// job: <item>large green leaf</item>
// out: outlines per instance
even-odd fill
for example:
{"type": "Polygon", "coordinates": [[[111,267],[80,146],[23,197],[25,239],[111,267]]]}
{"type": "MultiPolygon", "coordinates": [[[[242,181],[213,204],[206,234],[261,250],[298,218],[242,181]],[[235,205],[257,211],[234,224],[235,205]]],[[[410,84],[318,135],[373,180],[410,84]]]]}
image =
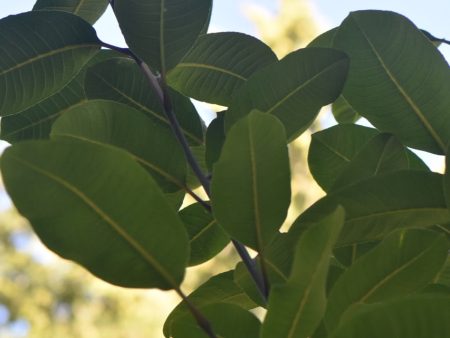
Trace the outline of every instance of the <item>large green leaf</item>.
{"type": "Polygon", "coordinates": [[[44,244],[62,257],[76,261],[97,276],[113,284],[128,287],[172,289],[177,288],[184,275],[184,270],[189,256],[188,239],[182,223],[150,175],[125,152],[109,146],[74,140],[29,141],[16,144],[5,151],[1,159],[1,167],[5,186],[19,212],[27,218],[44,244]]]}
{"type": "Polygon", "coordinates": [[[354,305],[377,302],[411,293],[422,288],[432,281],[442,267],[445,262],[449,245],[444,235],[424,229],[403,229],[388,236],[375,248],[359,259],[342,274],[335,284],[330,293],[325,321],[329,333],[337,326],[343,313],[354,305]]]}
{"type": "Polygon", "coordinates": [[[421,171],[400,171],[373,177],[344,188],[328,195],[317,202],[303,213],[294,223],[289,232],[293,236],[303,231],[310,223],[315,221],[337,204],[342,205],[346,211],[346,220],[338,242],[338,246],[344,246],[363,242],[379,240],[391,232],[399,228],[412,227],[425,227],[437,224],[445,224],[450,222],[450,212],[446,207],[442,187],[442,175],[436,173],[421,171]]]}
{"type": "Polygon", "coordinates": [[[132,107],[112,101],[98,100],[92,100],[71,108],[55,121],[52,130],[51,138],[72,138],[110,144],[128,151],[153,177],[164,192],[172,192],[187,189],[185,183],[187,167],[183,151],[170,130],[161,127],[132,107]]]}
{"type": "Polygon", "coordinates": [[[251,75],[260,69],[276,61],[277,57],[269,47],[259,40],[251,36],[235,32],[222,32],[201,36],[193,48],[168,75],[168,81],[170,85],[187,96],[203,101],[229,106],[233,95],[239,87],[243,85],[251,75]]]}
{"type": "Polygon", "coordinates": [[[198,204],[193,204],[181,210],[179,216],[184,223],[189,237],[191,252],[189,264],[191,266],[200,264],[216,256],[230,241],[228,234],[227,234],[212,216],[210,211],[206,210],[203,206],[197,203],[198,204]]]}
{"type": "Polygon", "coordinates": [[[360,117],[358,113],[355,110],[348,102],[343,95],[340,95],[338,99],[334,102],[333,103],[331,108],[332,110],[333,115],[335,119],[338,123],[355,123],[360,117]]]}
{"type": "Polygon", "coordinates": [[[334,47],[344,51],[350,56],[351,62],[349,74],[343,94],[350,104],[380,130],[394,134],[407,146],[439,154],[445,154],[450,137],[450,116],[447,111],[450,104],[450,69],[445,59],[437,49],[417,27],[406,18],[396,13],[383,11],[358,11],[352,13],[345,19],[334,38],[334,47]]]}
{"type": "Polygon", "coordinates": [[[321,186],[324,191],[330,190],[338,177],[348,166],[361,149],[378,133],[376,129],[350,124],[344,124],[332,127],[313,134],[308,154],[308,164],[312,175],[317,183],[321,186]]]}
{"type": "Polygon", "coordinates": [[[217,161],[220,157],[220,154],[226,137],[224,129],[224,113],[219,113],[218,115],[208,126],[205,137],[205,159],[208,170],[212,173],[213,166],[217,161]]]}
{"type": "Polygon", "coordinates": [[[32,10],[56,10],[68,12],[79,16],[88,22],[94,24],[101,16],[105,11],[109,3],[109,0],[37,0],[32,10]]]}
{"type": "Polygon", "coordinates": [[[308,229],[302,236],[297,246],[294,259],[292,271],[286,284],[272,288],[270,295],[267,315],[263,325],[262,338],[278,337],[294,338],[306,338],[311,336],[320,322],[325,311],[327,302],[326,297],[326,285],[328,269],[333,248],[343,224],[345,216],[342,208],[338,207],[335,211],[308,229]]]}
{"type": "MultiPolygon", "coordinates": [[[[206,282],[200,286],[188,296],[189,301],[200,311],[206,306],[217,303],[225,303],[234,304],[246,309],[255,308],[257,305],[250,300],[245,294],[233,281],[233,271],[227,271],[211,278],[206,282]]],[[[180,302],[168,316],[164,324],[163,332],[166,337],[170,337],[172,333],[172,325],[187,316],[191,316],[188,308],[185,302],[180,302]]]]}
{"type": "Polygon", "coordinates": [[[403,169],[408,169],[409,165],[406,149],[398,140],[395,136],[383,133],[372,138],[356,156],[352,160],[345,169],[338,177],[334,183],[330,191],[334,191],[357,182],[361,180],[385,173],[396,171],[403,169]]]}
{"type": "Polygon", "coordinates": [[[175,66],[189,50],[195,42],[209,20],[213,0],[114,0],[114,10],[124,37],[131,49],[150,66],[163,74],[175,66]]]}
{"type": "Polygon", "coordinates": [[[0,115],[5,116],[20,112],[32,106],[60,90],[69,83],[94,54],[100,49],[100,43],[93,28],[81,18],[65,12],[40,11],[34,11],[6,17],[0,20],[0,76],[0,115]]]}
{"type": "Polygon", "coordinates": [[[281,123],[273,116],[254,111],[237,123],[230,130],[225,141],[219,161],[214,166],[211,188],[212,204],[214,216],[230,235],[261,253],[264,247],[273,239],[286,216],[290,200],[290,174],[285,132],[281,123]]]}
{"type": "Polygon", "coordinates": [[[380,165],[385,161],[384,166],[391,162],[390,168],[383,168],[394,170],[405,168],[416,170],[429,171],[429,169],[420,158],[408,149],[403,148],[406,153],[407,163],[405,166],[404,159],[405,155],[401,155],[399,159],[392,158],[387,162],[385,151],[395,151],[395,148],[401,154],[401,145],[396,142],[391,144],[388,139],[384,140],[387,136],[379,136],[377,130],[357,125],[347,124],[332,127],[313,134],[308,155],[308,160],[309,168],[316,181],[325,191],[329,192],[341,175],[346,175],[348,181],[352,175],[356,175],[354,180],[368,174],[368,170],[374,170],[379,173],[381,168],[377,168],[378,162],[372,163],[374,161],[381,160],[380,165]],[[357,172],[365,166],[365,174],[357,172]],[[352,171],[348,174],[343,174],[348,170],[352,171]],[[371,151],[378,152],[377,156],[371,151]],[[382,146],[387,141],[386,147],[382,146]],[[364,149],[364,153],[359,153],[364,149]],[[364,161],[368,159],[367,163],[364,161]]]}
{"type": "Polygon", "coordinates": [[[332,334],[330,338],[378,338],[382,337],[415,338],[442,338],[450,336],[450,296],[431,294],[427,294],[395,299],[390,301],[361,306],[348,316],[347,320],[332,334]]]}
{"type": "MultiPolygon", "coordinates": [[[[88,69],[85,82],[86,94],[91,99],[105,99],[112,100],[127,104],[136,108],[144,113],[160,124],[165,126],[170,130],[170,124],[164,112],[164,110],[157,96],[149,86],[147,81],[137,66],[132,60],[124,58],[115,58],[101,63],[99,63],[88,69]]],[[[201,122],[196,110],[188,98],[174,91],[169,91],[175,113],[182,129],[187,139],[191,145],[199,145],[203,144],[203,134],[201,122]]]]}
{"type": "MultiPolygon", "coordinates": [[[[206,306],[202,308],[202,313],[208,320],[211,325],[213,331],[217,337],[226,338],[240,338],[259,337],[261,324],[254,314],[234,304],[221,303],[217,303],[206,306]]],[[[210,336],[205,334],[197,324],[193,316],[189,316],[183,318],[172,325],[173,338],[209,338],[210,336]]]]}
{"type": "Polygon", "coordinates": [[[334,101],[340,93],[344,84],[349,64],[349,59],[343,52],[326,48],[307,48],[293,52],[279,61],[275,62],[252,75],[248,80],[237,92],[230,108],[226,114],[225,125],[226,131],[238,120],[254,109],[277,116],[285,126],[288,139],[291,140],[306,130],[316,117],[321,107],[334,101]]]}
{"type": "Polygon", "coordinates": [[[29,108],[17,114],[3,117],[0,121],[0,138],[12,143],[30,139],[45,139],[49,138],[52,124],[56,119],[66,111],[74,106],[84,103],[87,99],[83,86],[84,82],[86,68],[109,58],[115,57],[119,54],[114,51],[102,49],[85,65],[77,76],[67,85],[62,90],[29,108]]]}

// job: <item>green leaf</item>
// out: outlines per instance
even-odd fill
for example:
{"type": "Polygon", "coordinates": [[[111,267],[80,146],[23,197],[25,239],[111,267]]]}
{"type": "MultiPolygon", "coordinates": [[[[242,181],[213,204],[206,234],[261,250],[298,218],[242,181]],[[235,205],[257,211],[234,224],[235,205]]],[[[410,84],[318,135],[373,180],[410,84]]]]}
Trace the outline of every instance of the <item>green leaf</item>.
{"type": "Polygon", "coordinates": [[[277,57],[269,47],[259,40],[251,36],[235,32],[222,32],[201,36],[191,50],[168,75],[168,83],[174,88],[184,94],[198,100],[227,106],[231,105],[231,99],[237,89],[245,83],[250,76],[258,70],[276,61],[277,57]]]}
{"type": "Polygon", "coordinates": [[[450,254],[447,258],[445,263],[443,267],[436,277],[433,282],[446,286],[450,288],[450,254]]]}
{"type": "Polygon", "coordinates": [[[97,63],[113,57],[117,56],[117,52],[109,50],[100,50],[82,69],[78,75],[67,85],[57,93],[51,96],[20,113],[3,117],[0,121],[0,138],[12,143],[30,139],[48,139],[50,134],[52,123],[67,110],[80,104],[84,103],[87,99],[83,86],[86,68],[97,63]]]}
{"type": "Polygon", "coordinates": [[[361,180],[385,173],[396,171],[403,169],[408,169],[409,163],[405,148],[398,140],[395,136],[383,133],[372,138],[364,147],[352,160],[346,167],[344,171],[340,174],[329,191],[335,191],[349,185],[354,184],[361,180]]]}
{"type": "Polygon", "coordinates": [[[361,306],[355,310],[330,338],[359,338],[363,337],[368,338],[393,337],[424,338],[441,338],[450,336],[450,296],[424,294],[395,299],[390,301],[361,306]]]}
{"type": "Polygon", "coordinates": [[[286,216],[288,207],[290,203],[290,174],[285,132],[282,125],[275,117],[255,111],[237,123],[229,132],[225,141],[219,161],[215,164],[213,174],[211,186],[212,205],[214,214],[218,221],[232,237],[253,248],[259,252],[273,239],[286,216]]]}
{"type": "Polygon", "coordinates": [[[334,256],[342,266],[347,267],[351,266],[355,261],[379,244],[379,241],[373,241],[369,242],[366,242],[358,244],[353,244],[349,246],[340,247],[334,250],[334,256]]]}
{"type": "MultiPolygon", "coordinates": [[[[246,309],[255,308],[257,305],[250,300],[245,294],[233,281],[233,271],[228,271],[212,277],[206,282],[199,287],[188,296],[189,301],[201,312],[203,312],[203,308],[209,305],[217,303],[225,303],[234,304],[246,309]]],[[[163,330],[165,337],[170,337],[172,334],[172,325],[186,316],[191,316],[189,310],[184,302],[180,302],[169,315],[165,321],[163,330]]]]}
{"type": "Polygon", "coordinates": [[[173,289],[178,287],[183,278],[186,264],[189,256],[188,239],[182,223],[153,180],[129,155],[118,149],[89,142],[60,140],[56,141],[30,141],[17,144],[7,149],[1,159],[1,167],[5,186],[19,212],[29,220],[33,228],[44,244],[59,255],[79,263],[99,278],[116,285],[127,287],[173,289]]]}
{"type": "Polygon", "coordinates": [[[339,247],[363,242],[379,240],[391,232],[399,228],[414,227],[426,227],[435,224],[444,224],[450,222],[450,213],[446,207],[442,189],[442,175],[436,173],[421,171],[400,171],[373,177],[330,194],[320,200],[304,212],[294,223],[289,232],[293,234],[300,232],[311,223],[319,219],[324,212],[328,212],[336,204],[342,205],[346,211],[346,220],[338,242],[339,247]]]}
{"type": "Polygon", "coordinates": [[[4,116],[18,113],[32,106],[57,92],[72,80],[75,76],[88,61],[100,48],[100,43],[93,28],[82,19],[74,15],[62,12],[34,11],[6,17],[0,20],[0,34],[2,38],[0,42],[0,86],[1,90],[0,101],[0,115],[4,116]]]}
{"type": "Polygon", "coordinates": [[[331,254],[333,248],[343,224],[345,216],[342,208],[338,207],[335,211],[308,229],[301,237],[296,249],[292,271],[286,284],[273,287],[270,294],[267,315],[263,325],[262,338],[280,337],[293,338],[310,337],[318,326],[326,309],[326,284],[331,254]]]}
{"type": "Polygon", "coordinates": [[[450,211],[450,155],[447,155],[446,158],[446,171],[444,177],[444,191],[447,205],[450,211]]]}
{"type": "Polygon", "coordinates": [[[210,123],[207,129],[205,139],[206,146],[205,153],[205,159],[208,170],[212,172],[214,164],[219,160],[222,148],[225,141],[224,120],[224,113],[219,113],[217,117],[210,123]]]}
{"type": "Polygon", "coordinates": [[[133,108],[113,101],[93,100],[71,108],[55,121],[51,134],[51,138],[67,138],[78,139],[98,143],[110,144],[128,151],[136,161],[144,167],[152,176],[164,192],[173,192],[187,189],[185,183],[187,167],[183,151],[171,132],[156,124],[150,119],[133,108]]]}
{"type": "Polygon", "coordinates": [[[184,223],[189,237],[190,249],[191,254],[190,257],[189,266],[197,265],[207,261],[217,255],[230,241],[230,239],[228,235],[217,222],[213,217],[210,212],[201,205],[197,203],[198,204],[193,204],[181,210],[179,216],[184,223]]]}
{"type": "Polygon", "coordinates": [[[340,95],[338,99],[332,104],[332,112],[335,119],[338,123],[355,123],[360,117],[359,115],[354,109],[348,102],[343,95],[340,95]]]}
{"type": "Polygon", "coordinates": [[[164,73],[174,67],[190,49],[195,42],[209,20],[212,6],[212,0],[187,0],[183,1],[175,0],[114,0],[114,10],[123,34],[127,43],[134,52],[150,66],[164,73]]]}
{"type": "Polygon", "coordinates": [[[327,311],[325,318],[325,323],[330,333],[337,326],[343,313],[354,305],[377,302],[411,293],[422,288],[432,281],[444,264],[449,246],[445,236],[428,230],[420,229],[410,229],[397,231],[388,236],[376,247],[358,260],[343,273],[335,284],[329,295],[327,311]]]}
{"type": "Polygon", "coordinates": [[[335,27],[321,34],[312,40],[307,46],[308,48],[313,47],[333,48],[333,41],[336,34],[339,28],[340,27],[335,27]]]}
{"type": "Polygon", "coordinates": [[[407,146],[439,154],[445,154],[450,136],[450,116],[447,111],[450,104],[450,69],[445,59],[421,31],[406,18],[396,13],[384,11],[357,11],[350,14],[341,25],[334,39],[334,47],[344,51],[350,56],[351,62],[349,74],[343,94],[351,105],[381,131],[393,133],[407,146]]]}
{"type": "Polygon", "coordinates": [[[321,107],[334,101],[340,93],[344,84],[349,64],[349,59],[343,52],[326,48],[307,48],[299,50],[288,55],[281,60],[273,63],[252,75],[244,85],[237,92],[225,118],[225,128],[227,132],[235,122],[255,109],[268,114],[272,114],[279,118],[285,127],[288,139],[292,140],[306,130],[316,117],[321,107]]]}
{"type": "MultiPolygon", "coordinates": [[[[251,312],[247,311],[240,307],[233,304],[219,303],[206,306],[202,309],[202,313],[208,320],[212,326],[212,330],[218,337],[225,338],[240,338],[259,337],[261,323],[251,312]]],[[[197,324],[193,316],[187,316],[172,325],[173,338],[209,338],[197,324]]]]}
{"type": "MultiPolygon", "coordinates": [[[[170,130],[170,124],[164,112],[164,109],[154,91],[150,88],[146,79],[137,66],[134,61],[126,58],[116,58],[99,63],[88,69],[85,82],[85,87],[88,98],[93,99],[103,99],[112,100],[127,104],[141,111],[158,123],[170,130]]],[[[196,110],[189,99],[178,93],[173,91],[169,91],[175,113],[182,129],[187,139],[191,145],[199,145],[203,144],[203,132],[201,122],[196,110]]]]}
{"type": "Polygon", "coordinates": [[[79,16],[91,24],[94,24],[102,15],[105,11],[109,3],[109,0],[37,0],[32,10],[48,10],[52,11],[55,10],[68,12],[79,16]]]}
{"type": "Polygon", "coordinates": [[[348,166],[361,149],[378,133],[377,130],[357,125],[347,125],[345,124],[332,127],[313,134],[308,155],[308,164],[312,175],[316,181],[325,191],[329,191],[339,176],[348,166]]]}

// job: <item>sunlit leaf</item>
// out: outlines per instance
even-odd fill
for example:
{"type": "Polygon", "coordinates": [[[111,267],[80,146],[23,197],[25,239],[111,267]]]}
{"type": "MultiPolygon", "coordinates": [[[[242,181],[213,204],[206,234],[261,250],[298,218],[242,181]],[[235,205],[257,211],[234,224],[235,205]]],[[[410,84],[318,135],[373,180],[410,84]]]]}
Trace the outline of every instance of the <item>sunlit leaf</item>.
{"type": "Polygon", "coordinates": [[[231,99],[236,90],[245,83],[250,76],[258,70],[276,61],[277,57],[269,47],[256,38],[245,34],[234,32],[222,32],[201,36],[192,49],[168,75],[168,81],[171,86],[186,95],[199,100],[227,106],[231,104],[231,99]]]}
{"type": "Polygon", "coordinates": [[[214,167],[211,189],[213,211],[217,220],[231,236],[260,252],[273,239],[286,216],[287,211],[290,201],[290,175],[285,133],[282,125],[275,117],[255,111],[239,122],[229,131],[219,160],[214,167]]]}
{"type": "Polygon", "coordinates": [[[172,289],[177,288],[184,275],[184,270],[189,256],[188,239],[182,223],[171,206],[167,202],[151,176],[126,153],[118,149],[89,142],[61,140],[57,141],[30,141],[17,144],[7,149],[1,159],[1,168],[6,188],[19,212],[27,218],[44,244],[62,257],[78,262],[98,277],[113,284],[128,287],[172,289]]]}
{"type": "Polygon", "coordinates": [[[66,12],[34,11],[6,17],[0,20],[0,86],[1,90],[0,101],[0,115],[5,116],[20,112],[32,106],[60,90],[73,79],[80,70],[99,49],[99,41],[93,28],[81,18],[66,12]]]}
{"type": "Polygon", "coordinates": [[[267,315],[263,325],[262,338],[280,337],[294,338],[310,337],[320,323],[326,307],[326,288],[327,274],[333,247],[344,222],[344,210],[339,207],[332,214],[328,215],[316,224],[312,226],[302,235],[296,249],[292,271],[286,284],[273,287],[270,294],[267,315]]]}

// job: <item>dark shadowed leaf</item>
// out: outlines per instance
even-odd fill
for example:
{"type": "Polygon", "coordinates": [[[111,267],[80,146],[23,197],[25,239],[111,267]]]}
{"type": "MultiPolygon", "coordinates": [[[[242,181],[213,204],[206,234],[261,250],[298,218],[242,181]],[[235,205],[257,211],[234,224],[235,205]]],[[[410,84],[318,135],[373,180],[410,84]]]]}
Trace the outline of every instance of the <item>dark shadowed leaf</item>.
{"type": "Polygon", "coordinates": [[[424,295],[416,295],[373,304],[360,306],[347,316],[346,320],[342,324],[330,337],[333,338],[359,338],[363,337],[368,338],[393,337],[424,338],[441,338],[450,336],[450,296],[446,296],[437,294],[426,294],[424,295]]]}
{"type": "Polygon", "coordinates": [[[1,90],[0,101],[0,115],[4,116],[18,113],[32,106],[60,90],[72,80],[81,69],[100,48],[99,43],[95,30],[87,23],[79,17],[65,12],[34,11],[6,17],[0,20],[0,86],[1,90]]]}
{"type": "Polygon", "coordinates": [[[449,209],[450,211],[450,155],[446,156],[446,172],[444,176],[444,191],[446,199],[446,202],[449,209]]]}
{"type": "MultiPolygon", "coordinates": [[[[170,125],[168,120],[165,115],[164,110],[157,96],[149,86],[147,81],[134,61],[124,58],[116,58],[98,64],[88,69],[85,82],[86,92],[87,96],[91,99],[105,99],[112,100],[127,104],[141,111],[158,123],[170,130],[170,125]]],[[[174,91],[170,91],[171,98],[174,110],[183,131],[187,139],[191,145],[198,145],[203,144],[203,134],[201,122],[196,110],[188,98],[174,91]]]]}
{"type": "Polygon", "coordinates": [[[225,141],[219,161],[214,166],[211,188],[213,212],[217,220],[231,236],[260,252],[274,237],[285,218],[290,201],[290,175],[285,133],[282,124],[273,116],[254,111],[235,125],[229,132],[225,141]]]}
{"type": "Polygon", "coordinates": [[[214,163],[217,162],[220,156],[223,145],[225,141],[224,120],[224,113],[219,113],[217,117],[210,123],[207,129],[205,139],[206,146],[205,153],[205,159],[208,170],[212,173],[214,163]]]}
{"type": "Polygon", "coordinates": [[[248,114],[254,109],[269,114],[273,114],[281,120],[286,129],[287,136],[290,141],[306,130],[316,117],[321,107],[334,101],[342,90],[346,77],[349,61],[348,57],[342,52],[326,48],[307,48],[293,52],[279,61],[275,62],[252,75],[246,83],[238,90],[226,115],[225,122],[226,132],[238,120],[248,114]]]}
{"type": "Polygon", "coordinates": [[[407,146],[439,154],[445,154],[450,136],[450,116],[447,111],[450,104],[450,69],[445,59],[422,32],[406,18],[396,13],[384,11],[357,11],[350,14],[341,25],[334,39],[334,47],[347,53],[351,60],[349,76],[344,89],[343,94],[351,106],[381,131],[393,133],[407,146]]]}
{"type": "Polygon", "coordinates": [[[55,10],[68,12],[79,16],[88,22],[94,24],[101,16],[105,11],[109,3],[109,0],[37,0],[32,10],[55,10]]]}
{"type": "Polygon", "coordinates": [[[358,153],[351,161],[337,178],[329,192],[335,191],[349,185],[357,183],[359,181],[375,176],[390,172],[397,171],[403,169],[408,169],[409,163],[405,147],[399,142],[397,138],[390,134],[383,133],[372,138],[358,153]]]}
{"type": "Polygon", "coordinates": [[[325,322],[329,332],[336,328],[343,313],[354,305],[377,302],[407,294],[421,289],[433,280],[444,264],[449,246],[445,236],[428,230],[420,229],[409,229],[397,231],[388,236],[376,247],[358,260],[343,273],[335,284],[330,293],[325,322]]]}
{"type": "Polygon", "coordinates": [[[358,244],[353,244],[349,246],[340,247],[334,250],[334,256],[342,266],[347,267],[351,266],[356,260],[374,248],[380,241],[373,241],[371,242],[366,242],[358,244]]]}
{"type": "Polygon", "coordinates": [[[378,133],[376,129],[351,124],[349,125],[345,124],[332,127],[313,134],[308,154],[308,163],[311,174],[324,191],[328,191],[333,185],[339,176],[348,166],[352,160],[364,146],[378,133]]]}
{"type": "Polygon", "coordinates": [[[292,271],[286,284],[273,287],[270,294],[267,315],[263,325],[262,338],[278,337],[294,338],[306,338],[311,336],[320,322],[325,311],[326,305],[326,282],[332,250],[337,239],[345,218],[343,209],[339,206],[332,214],[328,215],[316,224],[310,227],[302,236],[296,248],[292,271]]]}
{"type": "MultiPolygon", "coordinates": [[[[259,337],[261,323],[252,313],[234,304],[221,303],[217,303],[206,306],[202,308],[202,313],[208,320],[212,327],[212,331],[219,337],[224,338],[240,338],[259,337]]],[[[172,325],[173,338],[206,338],[210,337],[198,326],[193,316],[186,316],[172,325]]]]}
{"type": "Polygon", "coordinates": [[[1,159],[1,168],[6,188],[19,212],[27,218],[42,241],[52,250],[63,257],[78,262],[98,277],[116,285],[128,287],[172,289],[177,288],[184,275],[184,270],[189,256],[188,239],[182,223],[150,175],[125,152],[109,146],[74,140],[30,141],[17,144],[7,149],[1,159]]]}
{"type": "MultiPolygon", "coordinates": [[[[217,303],[225,303],[234,304],[246,309],[251,309],[256,307],[257,305],[248,298],[242,290],[233,282],[233,271],[229,271],[217,275],[211,278],[191,293],[188,297],[194,306],[202,312],[203,307],[217,303]]],[[[187,307],[184,302],[180,302],[177,306],[170,314],[165,321],[163,330],[165,337],[170,337],[172,333],[171,326],[179,320],[191,315],[187,307]]]]}
{"type": "Polygon", "coordinates": [[[317,202],[303,213],[295,222],[289,232],[294,236],[310,223],[320,218],[322,214],[337,204],[342,205],[346,211],[346,220],[338,242],[339,247],[363,242],[379,240],[391,232],[399,228],[414,227],[425,227],[437,224],[445,224],[450,222],[450,211],[446,208],[442,188],[442,175],[436,173],[421,171],[398,171],[364,180],[328,195],[317,202]]]}
{"type": "Polygon", "coordinates": [[[45,139],[49,138],[51,127],[54,121],[67,110],[86,101],[87,97],[83,88],[86,68],[97,63],[113,57],[117,57],[118,53],[110,50],[100,50],[82,69],[78,75],[67,85],[60,91],[53,95],[25,110],[17,114],[3,117],[0,121],[1,126],[0,131],[0,138],[12,143],[30,139],[45,139]]]}
{"type": "Polygon", "coordinates": [[[198,204],[193,204],[181,210],[179,216],[184,223],[189,237],[189,241],[191,250],[190,260],[188,265],[191,266],[200,264],[210,259],[216,255],[229,243],[230,239],[228,235],[212,216],[210,211],[206,210],[203,206],[197,203],[198,204]]]}
{"type": "Polygon", "coordinates": [[[236,90],[245,83],[250,76],[258,70],[276,61],[277,57],[269,47],[259,40],[249,35],[235,32],[222,32],[201,36],[192,49],[168,75],[168,81],[171,86],[187,96],[193,97],[198,100],[227,106],[231,105],[231,99],[236,90]]]}
{"type": "Polygon", "coordinates": [[[185,181],[186,177],[186,163],[182,149],[170,131],[156,124],[150,119],[133,108],[129,106],[112,101],[98,100],[92,100],[71,108],[55,121],[52,130],[51,138],[74,138],[93,142],[110,144],[128,151],[136,161],[144,167],[153,177],[164,192],[173,192],[186,189],[185,181]]]}
{"type": "Polygon", "coordinates": [[[195,42],[209,20],[213,0],[114,0],[114,10],[125,39],[132,50],[151,67],[163,73],[175,66],[189,50],[195,42]]]}

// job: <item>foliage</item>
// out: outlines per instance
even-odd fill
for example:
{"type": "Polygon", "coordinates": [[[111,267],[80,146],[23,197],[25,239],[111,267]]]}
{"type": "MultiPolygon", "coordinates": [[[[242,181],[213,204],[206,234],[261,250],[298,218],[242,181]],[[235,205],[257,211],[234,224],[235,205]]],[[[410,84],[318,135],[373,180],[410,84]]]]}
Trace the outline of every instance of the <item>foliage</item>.
{"type": "Polygon", "coordinates": [[[116,0],[111,3],[130,49],[112,46],[99,40],[90,24],[103,12],[105,6],[64,7],[62,11],[36,6],[36,10],[0,19],[0,78],[1,86],[0,109],[4,124],[30,130],[38,123],[45,132],[14,133],[11,144],[1,159],[2,175],[8,192],[19,212],[27,218],[41,241],[60,256],[75,261],[101,279],[122,287],[172,289],[183,299],[167,320],[163,334],[174,337],[358,337],[365,336],[442,337],[450,334],[447,318],[450,312],[448,275],[449,171],[444,175],[431,172],[407,147],[448,156],[450,133],[450,74],[448,65],[431,40],[406,18],[393,12],[363,11],[350,13],[340,26],[317,39],[312,46],[294,51],[279,61],[264,43],[239,33],[205,34],[213,1],[171,1],[116,0]],[[328,194],[298,216],[286,234],[279,231],[291,201],[288,143],[311,126],[322,106],[338,101],[346,103],[378,129],[345,124],[315,133],[309,154],[310,171],[328,194]],[[181,286],[187,266],[207,261],[225,246],[230,239],[243,261],[235,269],[213,277],[187,297],[181,286]],[[228,107],[206,131],[186,94],[228,107]],[[199,198],[186,178],[188,165],[211,200],[199,198]],[[190,209],[179,209],[185,194],[193,195],[198,204],[190,209]],[[69,102],[62,99],[76,83],[79,98],[69,102]],[[250,310],[259,306],[268,311],[262,323],[250,310]],[[198,154],[207,154],[207,172],[198,154]],[[50,116],[44,102],[55,102],[50,116]],[[258,252],[252,260],[246,246],[258,252]],[[228,47],[222,54],[216,52],[223,43],[228,47]],[[105,52],[101,46],[122,54],[105,52]]]}

